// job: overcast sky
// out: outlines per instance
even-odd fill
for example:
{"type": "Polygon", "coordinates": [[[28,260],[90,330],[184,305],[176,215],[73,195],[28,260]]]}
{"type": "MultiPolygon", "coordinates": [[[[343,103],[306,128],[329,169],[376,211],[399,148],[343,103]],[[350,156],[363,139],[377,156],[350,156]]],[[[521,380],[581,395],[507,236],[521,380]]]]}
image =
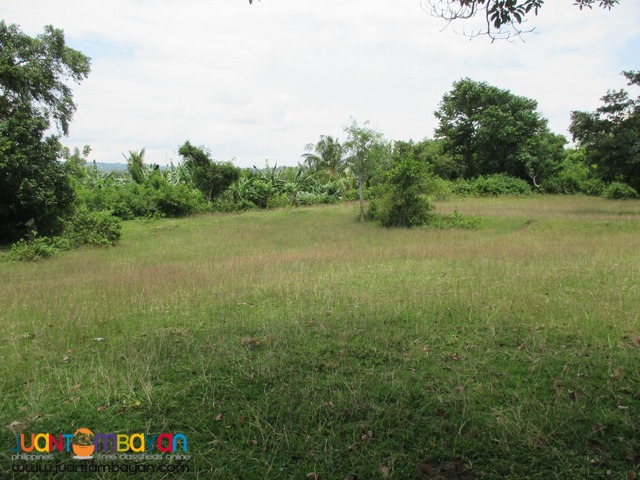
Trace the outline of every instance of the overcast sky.
{"type": "Polygon", "coordinates": [[[234,160],[237,166],[263,166],[267,158],[271,165],[296,165],[307,143],[315,142],[322,133],[345,138],[342,129],[354,117],[360,122],[368,121],[392,140],[432,138],[436,124],[433,113],[454,81],[468,76],[537,100],[553,131],[566,135],[571,110],[594,110],[607,89],[626,87],[621,70],[640,70],[640,0],[622,0],[614,10],[579,11],[570,0],[551,0],[527,24],[538,32],[525,36],[526,43],[491,42],[486,38],[469,39],[457,33],[474,27],[458,23],[449,26],[425,13],[419,0],[262,0],[249,7],[248,0],[113,0],[98,2],[83,0],[23,0],[1,2],[0,11],[5,22],[19,24],[24,32],[35,36],[47,23],[64,30],[68,45],[93,58],[90,78],[73,89],[78,108],[65,146],[92,145],[92,161],[123,162],[122,153],[146,147],[147,161],[163,164],[180,161],[176,149],[186,140],[209,149],[216,160],[234,160]]]}

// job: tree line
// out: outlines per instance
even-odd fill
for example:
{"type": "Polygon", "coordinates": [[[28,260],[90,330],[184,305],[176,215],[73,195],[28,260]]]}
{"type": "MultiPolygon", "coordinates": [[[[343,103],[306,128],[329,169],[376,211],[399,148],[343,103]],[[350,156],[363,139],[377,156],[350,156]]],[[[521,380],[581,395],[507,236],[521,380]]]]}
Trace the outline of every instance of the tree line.
{"type": "MultiPolygon", "coordinates": [[[[572,112],[569,130],[578,147],[567,147],[567,139],[550,131],[534,100],[467,77],[453,83],[452,89],[444,94],[435,115],[439,123],[432,138],[419,141],[392,141],[368,124],[353,120],[343,128],[345,141],[326,135],[306,146],[297,167],[272,167],[241,169],[228,162],[217,162],[206,148],[186,141],[179,148],[180,162],[165,169],[145,160],[145,149],[125,153],[128,169],[124,174],[100,172],[90,161],[90,146],[72,151],[61,146],[76,108],[69,83],[80,83],[90,73],[90,58],[66,46],[63,32],[48,25],[42,34],[32,38],[21,32],[18,26],[0,21],[0,222],[0,243],[38,244],[43,250],[90,244],[114,244],[120,236],[119,220],[140,217],[176,217],[213,210],[224,211],[337,202],[341,200],[359,201],[361,222],[370,217],[387,226],[412,226],[430,222],[431,198],[457,194],[579,193],[617,198],[636,197],[640,186],[640,97],[633,98],[626,90],[608,91],[596,112],[572,112]],[[54,125],[58,133],[49,133],[54,125]]],[[[630,86],[640,86],[640,72],[623,72],[630,86]]]]}

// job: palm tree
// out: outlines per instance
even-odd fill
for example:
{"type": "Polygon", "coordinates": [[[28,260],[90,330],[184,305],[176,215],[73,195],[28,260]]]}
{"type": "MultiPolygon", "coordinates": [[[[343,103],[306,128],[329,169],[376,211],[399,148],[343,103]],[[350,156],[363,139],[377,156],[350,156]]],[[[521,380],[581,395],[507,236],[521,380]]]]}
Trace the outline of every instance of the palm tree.
{"type": "Polygon", "coordinates": [[[127,161],[127,167],[130,174],[134,182],[138,184],[142,184],[145,183],[146,177],[145,165],[144,162],[145,148],[141,148],[143,149],[138,152],[134,151],[130,151],[128,156],[123,155],[127,161]]]}
{"type": "Polygon", "coordinates": [[[306,153],[302,155],[305,164],[315,172],[325,172],[331,180],[340,176],[344,169],[343,148],[339,141],[330,136],[322,135],[316,144],[308,144],[305,148],[306,153]]]}

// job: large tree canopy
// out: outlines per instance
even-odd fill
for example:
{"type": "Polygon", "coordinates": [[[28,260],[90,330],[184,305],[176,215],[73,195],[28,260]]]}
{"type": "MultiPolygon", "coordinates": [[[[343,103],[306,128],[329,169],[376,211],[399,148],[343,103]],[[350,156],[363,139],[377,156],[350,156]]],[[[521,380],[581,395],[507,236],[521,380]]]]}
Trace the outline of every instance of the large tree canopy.
{"type": "MultiPolygon", "coordinates": [[[[569,128],[574,140],[584,147],[586,152],[586,161],[595,167],[595,173],[605,181],[622,181],[640,191],[640,95],[635,99],[631,98],[626,90],[608,91],[602,99],[604,105],[600,107],[593,113],[574,111],[571,115],[571,124],[569,128]]],[[[628,71],[623,73],[630,85],[640,86],[640,72],[628,71]]]]}
{"type": "Polygon", "coordinates": [[[61,221],[70,211],[74,196],[70,181],[64,166],[58,159],[62,147],[55,136],[44,137],[49,124],[43,119],[25,112],[21,114],[16,113],[6,120],[0,121],[0,243],[13,241],[33,231],[46,235],[58,232],[61,227],[61,221]]]}
{"type": "Polygon", "coordinates": [[[59,161],[61,147],[57,136],[46,134],[53,120],[62,133],[66,135],[75,109],[71,89],[66,83],[71,80],[77,82],[87,77],[90,69],[90,59],[81,53],[66,46],[63,32],[50,26],[45,27],[44,34],[33,38],[21,32],[18,26],[0,21],[0,242],[14,240],[33,231],[43,234],[55,234],[61,225],[61,221],[70,211],[73,200],[73,192],[64,167],[59,161]]]}
{"type": "Polygon", "coordinates": [[[68,134],[69,125],[76,108],[73,100],[71,88],[66,84],[70,81],[79,82],[87,77],[90,71],[90,58],[66,45],[63,31],[52,26],[45,26],[43,34],[33,38],[21,32],[17,25],[7,25],[4,21],[0,21],[0,121],[5,120],[19,110],[23,111],[27,107],[36,115],[55,121],[64,136],[68,134]]]}
{"type": "Polygon", "coordinates": [[[457,165],[456,171],[467,177],[497,173],[504,173],[524,179],[531,179],[540,175],[531,172],[539,169],[540,157],[547,155],[547,145],[558,141],[548,131],[546,120],[542,118],[536,110],[537,102],[531,99],[515,95],[509,91],[500,89],[483,82],[479,82],[466,78],[454,83],[454,88],[445,94],[435,115],[440,121],[435,133],[437,138],[443,139],[443,147],[444,153],[451,155],[457,165]]]}
{"type": "MultiPolygon", "coordinates": [[[[468,33],[472,36],[487,35],[493,39],[506,38],[523,33],[522,25],[531,14],[537,15],[539,11],[543,6],[545,0],[425,0],[427,10],[434,15],[449,21],[469,19],[479,15],[485,18],[486,26],[480,30],[468,33]]],[[[595,3],[602,8],[611,9],[619,0],[573,0],[573,4],[581,10],[585,8],[592,8],[595,3]]]]}

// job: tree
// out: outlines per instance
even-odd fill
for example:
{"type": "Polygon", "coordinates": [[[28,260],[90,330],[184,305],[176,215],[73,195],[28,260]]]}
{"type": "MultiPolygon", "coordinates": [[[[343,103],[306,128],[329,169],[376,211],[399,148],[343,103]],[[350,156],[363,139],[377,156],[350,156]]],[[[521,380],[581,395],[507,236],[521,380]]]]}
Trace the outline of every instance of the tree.
{"type": "MultiPolygon", "coordinates": [[[[479,30],[466,34],[471,37],[486,35],[494,41],[498,39],[507,39],[520,36],[524,33],[530,33],[534,29],[523,30],[522,25],[532,13],[536,16],[544,4],[544,0],[422,0],[425,10],[435,17],[441,18],[449,22],[471,19],[479,15],[484,16],[486,26],[479,30]]],[[[609,10],[619,3],[619,0],[573,0],[573,4],[581,10],[586,9],[592,9],[595,4],[601,8],[609,10]]],[[[253,0],[249,0],[249,4],[253,4],[253,0]]]]}
{"type": "Polygon", "coordinates": [[[128,156],[123,155],[127,162],[127,169],[132,179],[136,184],[141,185],[145,183],[147,177],[146,172],[145,163],[144,165],[145,148],[142,148],[139,152],[135,151],[130,151],[128,156]]]}
{"type": "Polygon", "coordinates": [[[306,152],[302,156],[305,164],[315,172],[325,172],[330,179],[337,178],[344,168],[343,148],[339,141],[331,136],[322,135],[316,144],[308,144],[305,148],[306,152]]]}
{"type": "Polygon", "coordinates": [[[78,51],[66,46],[64,32],[49,25],[44,28],[44,33],[33,38],[22,33],[17,25],[7,25],[4,21],[0,21],[0,103],[0,122],[28,108],[33,116],[39,116],[45,119],[54,121],[63,135],[67,135],[70,123],[76,108],[68,81],[80,82],[87,77],[90,71],[90,59],[78,51]]]}
{"type": "Polygon", "coordinates": [[[87,164],[89,156],[91,153],[91,148],[89,145],[85,145],[81,150],[76,147],[72,150],[67,147],[62,148],[62,154],[67,171],[74,181],[79,181],[84,179],[88,175],[87,164]]]}
{"type": "Polygon", "coordinates": [[[188,140],[179,148],[178,153],[183,157],[185,167],[190,174],[191,180],[195,187],[202,192],[209,204],[214,199],[225,191],[235,181],[239,178],[240,170],[230,162],[216,162],[211,158],[210,153],[201,147],[194,147],[188,140]]]}
{"type": "Polygon", "coordinates": [[[466,178],[497,173],[504,173],[524,179],[530,179],[531,159],[541,153],[535,147],[540,144],[540,135],[548,135],[547,122],[536,112],[537,102],[487,84],[466,78],[453,83],[454,88],[450,92],[445,94],[435,115],[439,123],[434,135],[444,140],[443,147],[444,153],[450,154],[459,165],[457,169],[466,178]]]}
{"type": "Polygon", "coordinates": [[[539,188],[544,181],[553,176],[560,170],[566,154],[565,147],[567,140],[564,136],[552,133],[545,129],[529,139],[518,154],[518,162],[524,166],[526,173],[534,187],[539,188]]]}
{"type": "Polygon", "coordinates": [[[0,196],[0,241],[13,241],[33,231],[43,234],[55,234],[60,230],[64,217],[70,215],[73,199],[73,192],[65,167],[59,160],[62,148],[56,135],[46,135],[52,120],[63,135],[67,135],[70,122],[76,109],[68,81],[78,82],[87,77],[90,70],[90,59],[81,53],[66,46],[63,32],[50,26],[45,27],[44,34],[32,38],[22,33],[18,26],[0,21],[0,196]]]}
{"type": "Polygon", "coordinates": [[[388,143],[384,141],[383,134],[369,127],[367,121],[363,126],[359,126],[355,118],[349,126],[343,127],[348,136],[347,140],[344,145],[347,154],[346,163],[356,177],[359,195],[360,209],[360,222],[364,222],[365,218],[364,205],[364,186],[373,173],[377,165],[384,161],[389,155],[389,147],[388,143]]]}
{"type": "MultiPolygon", "coordinates": [[[[574,140],[585,149],[586,159],[587,164],[594,166],[594,173],[604,181],[619,181],[627,183],[637,190],[640,190],[640,95],[635,99],[630,98],[629,93],[623,89],[611,91],[601,98],[604,104],[592,113],[576,111],[572,112],[569,130],[574,140]]],[[[628,79],[628,85],[640,86],[640,72],[626,71],[622,73],[628,79]]]]}
{"type": "MultiPolygon", "coordinates": [[[[508,38],[532,31],[533,29],[522,31],[522,25],[532,12],[536,16],[544,4],[544,0],[425,0],[426,9],[434,16],[442,18],[449,22],[474,18],[478,15],[485,17],[486,26],[480,30],[469,34],[471,36],[488,35],[492,40],[508,38]]],[[[595,3],[602,9],[610,9],[617,4],[620,0],[573,0],[574,4],[581,10],[585,8],[591,9],[595,3]]]]}
{"type": "Polygon", "coordinates": [[[370,204],[370,215],[377,219],[384,227],[403,227],[407,228],[426,224],[429,219],[429,213],[433,207],[427,198],[421,195],[427,175],[428,164],[415,158],[415,149],[412,142],[395,142],[389,166],[382,174],[382,183],[376,187],[378,194],[370,204]]]}
{"type": "Polygon", "coordinates": [[[0,242],[10,242],[35,232],[45,235],[57,234],[62,228],[62,220],[71,213],[74,194],[65,165],[58,161],[62,147],[55,136],[44,137],[49,125],[44,118],[23,113],[15,112],[7,119],[0,122],[0,242]]]}

